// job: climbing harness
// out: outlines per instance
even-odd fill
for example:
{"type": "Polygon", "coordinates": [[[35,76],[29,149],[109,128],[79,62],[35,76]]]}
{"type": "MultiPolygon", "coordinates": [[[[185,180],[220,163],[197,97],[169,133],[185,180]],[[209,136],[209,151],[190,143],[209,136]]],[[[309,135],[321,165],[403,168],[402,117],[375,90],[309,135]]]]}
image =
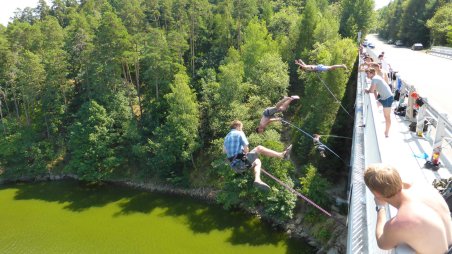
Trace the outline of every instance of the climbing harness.
{"type": "Polygon", "coordinates": [[[346,226],[343,222],[332,216],[331,213],[328,212],[324,209],[318,205],[313,201],[308,198],[292,188],[285,183],[283,182],[279,179],[266,171],[265,169],[261,168],[261,171],[268,176],[274,180],[279,184],[285,188],[292,193],[296,195],[304,200],[328,216],[332,218],[341,224],[345,226],[346,226]]]}
{"type": "MultiPolygon", "coordinates": [[[[283,119],[281,119],[281,122],[285,123],[291,126],[300,131],[307,136],[312,139],[314,139],[314,137],[305,131],[289,122],[283,119]]],[[[319,141],[320,145],[322,145],[329,151],[342,161],[347,164],[345,160],[340,157],[340,156],[327,146],[326,145],[319,141]]]]}
{"type": "Polygon", "coordinates": [[[338,103],[339,103],[342,109],[353,119],[353,117],[345,108],[333,93],[329,88],[324,81],[320,76],[318,72],[315,72],[317,76],[319,79],[327,89],[332,96],[334,97],[337,102],[338,103]]]}

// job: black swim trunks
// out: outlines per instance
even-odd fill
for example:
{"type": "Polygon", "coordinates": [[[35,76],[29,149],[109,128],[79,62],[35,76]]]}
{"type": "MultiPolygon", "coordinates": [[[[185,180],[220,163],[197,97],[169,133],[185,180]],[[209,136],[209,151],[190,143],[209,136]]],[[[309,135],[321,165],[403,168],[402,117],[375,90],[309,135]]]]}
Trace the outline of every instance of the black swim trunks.
{"type": "Polygon", "coordinates": [[[263,113],[263,117],[264,116],[268,118],[270,118],[274,116],[274,114],[279,113],[277,112],[281,112],[275,107],[268,107],[270,108],[266,108],[263,113]]]}

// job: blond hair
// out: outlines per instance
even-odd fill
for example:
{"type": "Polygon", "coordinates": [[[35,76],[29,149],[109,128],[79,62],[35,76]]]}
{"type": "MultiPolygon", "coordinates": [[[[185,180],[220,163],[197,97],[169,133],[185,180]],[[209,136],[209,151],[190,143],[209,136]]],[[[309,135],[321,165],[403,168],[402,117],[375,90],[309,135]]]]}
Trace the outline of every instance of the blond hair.
{"type": "Polygon", "coordinates": [[[392,166],[384,164],[373,164],[368,166],[364,174],[364,179],[365,183],[370,190],[380,193],[384,198],[390,198],[402,190],[402,181],[400,176],[397,170],[392,166]]]}
{"type": "Polygon", "coordinates": [[[238,120],[234,120],[230,125],[231,130],[232,129],[236,129],[243,126],[242,122],[238,120]]]}
{"type": "Polygon", "coordinates": [[[374,68],[370,68],[366,70],[367,73],[376,74],[376,70],[374,68]]]}

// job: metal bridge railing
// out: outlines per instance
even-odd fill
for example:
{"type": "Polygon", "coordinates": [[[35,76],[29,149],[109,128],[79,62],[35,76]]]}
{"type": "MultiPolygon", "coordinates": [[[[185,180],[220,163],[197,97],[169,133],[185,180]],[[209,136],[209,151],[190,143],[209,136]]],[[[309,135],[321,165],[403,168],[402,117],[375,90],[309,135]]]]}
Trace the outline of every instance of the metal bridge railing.
{"type": "MultiPolygon", "coordinates": [[[[363,91],[367,86],[365,73],[359,72],[357,82],[357,89],[355,105],[355,118],[350,167],[349,203],[347,249],[347,254],[370,253],[374,254],[379,253],[415,253],[411,250],[403,245],[395,249],[387,251],[380,250],[376,244],[375,233],[376,215],[374,209],[373,197],[368,192],[363,180],[363,173],[367,163],[381,162],[382,158],[379,149],[378,141],[376,137],[373,113],[377,111],[375,104],[363,91]]],[[[414,109],[416,98],[412,97],[415,87],[407,83],[398,74],[395,85],[399,84],[400,97],[399,104],[406,103],[407,107],[405,118],[412,122],[416,122],[418,125],[423,124],[425,119],[431,124],[430,129],[426,134],[426,138],[431,141],[432,147],[431,160],[435,158],[435,153],[439,151],[440,156],[443,166],[452,173],[451,159],[452,149],[444,149],[448,151],[442,155],[441,152],[444,147],[451,148],[452,134],[452,125],[448,119],[446,114],[440,112],[432,106],[426,99],[423,106],[417,110],[418,114],[415,118],[414,109]]],[[[362,63],[361,56],[358,64],[362,63]]]]}
{"type": "Polygon", "coordinates": [[[452,58],[452,48],[447,47],[435,46],[428,51],[428,53],[442,57],[449,58],[449,59],[452,58]]]}
{"type": "Polygon", "coordinates": [[[416,92],[416,88],[405,81],[397,74],[396,84],[400,84],[400,97],[399,104],[405,104],[405,100],[407,99],[406,106],[407,106],[405,119],[416,123],[416,130],[423,133],[424,123],[426,119],[429,124],[429,129],[425,136],[425,138],[432,144],[432,151],[429,155],[430,161],[433,161],[433,167],[443,166],[452,171],[452,146],[450,141],[452,140],[452,125],[448,118],[446,113],[441,112],[436,109],[428,102],[428,98],[422,97],[422,94],[419,94],[424,104],[415,111],[417,97],[412,95],[416,92]],[[441,160],[442,165],[438,164],[441,160]]]}

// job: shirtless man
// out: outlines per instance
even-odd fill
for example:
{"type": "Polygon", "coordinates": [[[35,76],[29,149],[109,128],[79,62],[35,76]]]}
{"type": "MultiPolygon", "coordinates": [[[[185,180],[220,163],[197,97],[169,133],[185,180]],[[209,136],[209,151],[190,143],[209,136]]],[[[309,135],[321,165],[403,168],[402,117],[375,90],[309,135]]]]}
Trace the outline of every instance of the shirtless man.
{"type": "Polygon", "coordinates": [[[304,63],[301,59],[297,59],[299,60],[295,60],[295,64],[299,66],[300,69],[306,71],[323,72],[331,70],[343,68],[341,69],[347,69],[346,65],[344,64],[328,66],[322,65],[324,64],[312,65],[308,65],[304,63]]]}
{"type": "Polygon", "coordinates": [[[264,132],[266,126],[272,122],[281,120],[281,118],[273,116],[277,113],[285,111],[288,107],[291,101],[297,99],[299,99],[299,96],[295,95],[294,95],[290,97],[285,97],[281,100],[273,107],[266,108],[264,111],[258,127],[256,128],[256,132],[260,134],[264,132]]]}
{"type": "Polygon", "coordinates": [[[419,184],[415,185],[403,183],[399,174],[395,168],[384,164],[376,164],[368,166],[364,175],[364,180],[367,186],[375,196],[377,214],[376,237],[378,246],[382,249],[387,250],[391,249],[401,244],[405,244],[411,247],[416,253],[433,254],[437,254],[452,253],[452,222],[448,206],[442,196],[432,186],[419,184]],[[397,215],[386,222],[386,213],[387,203],[398,209],[397,215]]]}

